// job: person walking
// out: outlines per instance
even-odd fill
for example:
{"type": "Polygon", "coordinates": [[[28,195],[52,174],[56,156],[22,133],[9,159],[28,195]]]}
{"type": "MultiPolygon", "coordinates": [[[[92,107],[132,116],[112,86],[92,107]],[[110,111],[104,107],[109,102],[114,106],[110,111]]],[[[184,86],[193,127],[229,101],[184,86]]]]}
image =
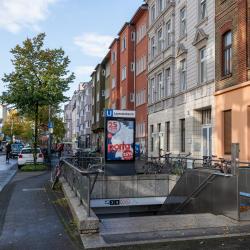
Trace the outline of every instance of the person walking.
{"type": "Polygon", "coordinates": [[[64,150],[64,144],[63,143],[59,144],[59,145],[57,149],[58,153],[58,158],[60,159],[62,155],[62,151],[64,150]]]}
{"type": "Polygon", "coordinates": [[[11,145],[8,141],[5,146],[6,150],[6,163],[9,163],[10,154],[11,150],[11,145]]]}

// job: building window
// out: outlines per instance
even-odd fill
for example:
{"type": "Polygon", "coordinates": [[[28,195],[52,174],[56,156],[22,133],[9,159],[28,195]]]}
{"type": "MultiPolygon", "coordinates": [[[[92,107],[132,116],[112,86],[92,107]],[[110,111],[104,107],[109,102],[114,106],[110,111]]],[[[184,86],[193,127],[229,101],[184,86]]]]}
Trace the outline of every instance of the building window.
{"type": "Polygon", "coordinates": [[[144,24],[139,27],[137,32],[136,33],[136,42],[139,43],[145,36],[147,31],[146,30],[146,25],[144,24]]]}
{"type": "Polygon", "coordinates": [[[159,73],[157,77],[158,87],[158,100],[161,100],[163,97],[163,84],[162,77],[162,73],[159,73]]]}
{"type": "Polygon", "coordinates": [[[170,152],[170,122],[166,122],[165,126],[166,134],[166,151],[169,152],[170,152]]]}
{"type": "Polygon", "coordinates": [[[153,136],[154,130],[154,125],[150,125],[150,151],[153,152],[154,150],[154,140],[153,136]]]}
{"type": "Polygon", "coordinates": [[[180,90],[182,91],[186,89],[186,59],[182,59],[184,60],[180,61],[180,90]]]}
{"type": "Polygon", "coordinates": [[[198,68],[199,72],[199,82],[202,83],[206,82],[207,78],[206,80],[207,66],[207,58],[206,49],[205,47],[199,50],[199,70],[198,68]]]}
{"type": "Polygon", "coordinates": [[[150,15],[151,13],[151,22],[152,24],[155,20],[156,18],[156,14],[155,11],[156,13],[155,9],[156,11],[155,6],[154,4],[151,8],[150,15]]]}
{"type": "Polygon", "coordinates": [[[153,77],[150,81],[150,86],[151,90],[150,88],[149,92],[151,96],[150,100],[152,104],[153,103],[155,102],[155,80],[153,77]]]}
{"type": "Polygon", "coordinates": [[[116,80],[113,76],[112,78],[112,89],[115,88],[116,84],[116,80]]]}
{"type": "Polygon", "coordinates": [[[170,68],[167,68],[165,71],[165,77],[166,85],[165,83],[166,96],[172,95],[171,94],[171,75],[170,68]]]}
{"type": "Polygon", "coordinates": [[[122,40],[122,50],[123,52],[126,48],[126,37],[124,36],[122,40]]]}
{"type": "Polygon", "coordinates": [[[181,145],[180,150],[181,152],[185,152],[185,119],[180,119],[180,147],[181,145]]]}
{"type": "Polygon", "coordinates": [[[155,37],[152,37],[151,40],[151,58],[153,59],[155,56],[156,49],[155,42],[155,37]]]}
{"type": "Polygon", "coordinates": [[[126,109],[126,96],[123,96],[121,100],[121,109],[126,109]]]}
{"type": "Polygon", "coordinates": [[[166,25],[166,42],[168,48],[170,46],[172,41],[171,32],[171,20],[169,20],[166,25]]]}
{"type": "Polygon", "coordinates": [[[207,15],[207,7],[206,0],[200,0],[199,5],[199,21],[202,21],[207,15]]]}
{"type": "Polygon", "coordinates": [[[233,32],[229,31],[227,33],[223,35],[223,75],[225,76],[232,73],[232,33],[233,32]]]}
{"type": "Polygon", "coordinates": [[[146,56],[144,54],[144,56],[138,59],[136,63],[136,70],[135,68],[136,72],[136,75],[138,75],[144,71],[145,69],[146,71],[146,62],[147,64],[146,60],[146,56]]]}
{"type": "Polygon", "coordinates": [[[207,110],[202,110],[202,125],[206,125],[211,124],[211,109],[205,109],[207,110]]]}
{"type": "Polygon", "coordinates": [[[159,31],[158,29],[158,53],[160,53],[163,49],[163,36],[162,27],[159,31]]]}
{"type": "Polygon", "coordinates": [[[163,0],[158,0],[158,13],[160,14],[163,10],[164,6],[163,5],[163,0]]]}
{"type": "Polygon", "coordinates": [[[161,141],[162,143],[161,137],[161,133],[160,135],[161,131],[161,123],[159,123],[158,125],[157,123],[158,131],[158,148],[159,156],[160,156],[162,152],[161,153],[162,148],[162,144],[161,141]]]}
{"type": "Polygon", "coordinates": [[[116,52],[114,51],[113,50],[111,58],[112,60],[112,65],[116,60],[116,52]]]}
{"type": "Polygon", "coordinates": [[[224,153],[227,154],[231,154],[232,135],[232,119],[231,110],[226,110],[228,111],[224,111],[224,153]]]}
{"type": "Polygon", "coordinates": [[[125,65],[122,69],[122,71],[121,80],[125,80],[126,78],[126,67],[125,65]]]}
{"type": "Polygon", "coordinates": [[[97,112],[96,115],[96,122],[99,122],[99,112],[97,112]]]}
{"type": "Polygon", "coordinates": [[[180,12],[180,37],[182,37],[186,35],[186,9],[185,7],[181,9],[180,12]]]}

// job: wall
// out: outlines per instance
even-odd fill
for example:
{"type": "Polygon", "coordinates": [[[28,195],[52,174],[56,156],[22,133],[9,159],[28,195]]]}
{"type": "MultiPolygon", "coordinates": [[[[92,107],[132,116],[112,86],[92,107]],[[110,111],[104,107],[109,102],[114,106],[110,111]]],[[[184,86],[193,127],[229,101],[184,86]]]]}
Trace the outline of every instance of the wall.
{"type": "Polygon", "coordinates": [[[240,161],[250,161],[250,124],[248,121],[249,117],[248,108],[250,105],[250,81],[230,88],[229,88],[224,91],[217,92],[215,95],[216,105],[216,128],[215,135],[216,155],[219,157],[225,157],[229,158],[230,156],[224,154],[224,148],[223,137],[224,139],[223,130],[223,111],[232,109],[232,143],[240,143],[240,161]]]}
{"type": "Polygon", "coordinates": [[[96,183],[92,194],[90,199],[122,198],[156,197],[164,196],[163,197],[168,195],[177,181],[178,177],[171,175],[162,174],[160,175],[147,175],[125,176],[99,176],[96,183]]]}

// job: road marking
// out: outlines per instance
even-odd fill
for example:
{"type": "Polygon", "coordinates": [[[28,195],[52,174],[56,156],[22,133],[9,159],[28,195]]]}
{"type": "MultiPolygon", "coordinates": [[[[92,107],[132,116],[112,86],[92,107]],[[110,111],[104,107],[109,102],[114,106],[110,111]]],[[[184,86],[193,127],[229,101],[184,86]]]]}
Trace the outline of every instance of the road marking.
{"type": "Polygon", "coordinates": [[[25,188],[21,190],[25,192],[34,191],[45,191],[45,188],[25,188]]]}

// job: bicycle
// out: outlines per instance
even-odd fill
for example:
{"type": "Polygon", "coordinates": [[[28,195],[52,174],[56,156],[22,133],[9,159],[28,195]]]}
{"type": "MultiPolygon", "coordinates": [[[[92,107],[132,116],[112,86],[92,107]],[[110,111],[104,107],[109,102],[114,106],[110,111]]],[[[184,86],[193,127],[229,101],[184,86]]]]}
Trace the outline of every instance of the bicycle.
{"type": "Polygon", "coordinates": [[[177,161],[175,162],[174,162],[173,166],[172,173],[178,175],[182,175],[187,167],[187,163],[186,160],[187,160],[186,158],[191,155],[190,151],[188,154],[184,155],[181,156],[180,153],[177,157],[177,161]]]}
{"type": "Polygon", "coordinates": [[[56,185],[57,184],[62,173],[62,161],[59,161],[59,162],[56,166],[55,172],[52,183],[52,187],[51,185],[52,190],[54,190],[56,185]]]}
{"type": "Polygon", "coordinates": [[[220,170],[221,173],[227,174],[231,174],[231,160],[227,160],[223,158],[219,158],[219,162],[215,163],[214,167],[219,170],[220,170]]]}
{"type": "Polygon", "coordinates": [[[158,159],[159,160],[152,158],[151,157],[150,161],[148,161],[144,164],[143,168],[144,172],[144,174],[154,174],[161,173],[163,167],[163,163],[158,159]]]}
{"type": "Polygon", "coordinates": [[[214,155],[210,155],[212,156],[203,156],[203,161],[202,166],[205,168],[213,168],[213,164],[212,163],[214,158],[218,156],[214,155]]]}

